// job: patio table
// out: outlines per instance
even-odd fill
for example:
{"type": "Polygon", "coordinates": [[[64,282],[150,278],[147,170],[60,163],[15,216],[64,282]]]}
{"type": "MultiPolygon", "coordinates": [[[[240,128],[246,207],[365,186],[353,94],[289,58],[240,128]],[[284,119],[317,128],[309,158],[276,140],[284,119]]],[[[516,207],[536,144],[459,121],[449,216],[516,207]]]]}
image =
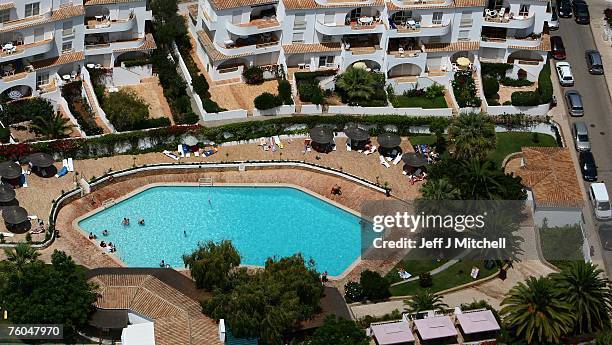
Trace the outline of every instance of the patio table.
{"type": "Polygon", "coordinates": [[[360,24],[371,24],[373,22],[373,18],[371,17],[360,17],[358,20],[360,24]]]}

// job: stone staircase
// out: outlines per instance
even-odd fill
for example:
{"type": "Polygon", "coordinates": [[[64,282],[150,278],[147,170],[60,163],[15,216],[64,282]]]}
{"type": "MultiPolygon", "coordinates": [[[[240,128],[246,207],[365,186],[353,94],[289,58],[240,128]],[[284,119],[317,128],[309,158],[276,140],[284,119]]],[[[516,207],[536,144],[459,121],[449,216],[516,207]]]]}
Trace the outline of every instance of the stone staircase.
{"type": "Polygon", "coordinates": [[[113,132],[105,123],[102,119],[98,111],[96,106],[93,104],[91,104],[93,101],[92,100],[96,97],[94,92],[91,86],[87,82],[83,81],[82,86],[86,92],[87,98],[90,101],[90,105],[92,112],[94,115],[94,120],[99,127],[103,130],[104,134],[111,133],[113,132]]]}

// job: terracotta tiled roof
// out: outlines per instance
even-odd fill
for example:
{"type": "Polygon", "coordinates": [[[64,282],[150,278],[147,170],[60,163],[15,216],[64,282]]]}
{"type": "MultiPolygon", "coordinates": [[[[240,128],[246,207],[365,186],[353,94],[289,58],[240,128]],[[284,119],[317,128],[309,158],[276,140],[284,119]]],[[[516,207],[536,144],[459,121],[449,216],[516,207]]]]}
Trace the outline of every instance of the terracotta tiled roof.
{"type": "Polygon", "coordinates": [[[197,31],[198,40],[202,47],[205,51],[209,58],[213,61],[220,61],[228,59],[248,56],[251,54],[244,54],[228,55],[224,54],[216,49],[213,42],[209,38],[204,31],[197,31]]]}
{"type": "Polygon", "coordinates": [[[524,50],[548,51],[550,51],[550,36],[544,33],[541,37],[541,41],[539,45],[537,46],[527,46],[513,45],[509,45],[508,48],[524,50]]]}
{"type": "Polygon", "coordinates": [[[457,7],[485,7],[486,5],[486,0],[454,0],[454,6],[457,7]]]}
{"type": "Polygon", "coordinates": [[[308,44],[300,44],[284,45],[283,48],[286,54],[314,53],[325,52],[332,52],[341,51],[341,42],[330,42],[332,43],[308,44]]]}
{"type": "Polygon", "coordinates": [[[85,0],[84,2],[85,6],[103,5],[110,4],[127,3],[145,1],[143,0],[85,0]]]}
{"type": "Polygon", "coordinates": [[[153,34],[147,33],[144,38],[143,43],[139,46],[134,48],[116,49],[112,51],[116,52],[120,52],[139,51],[144,51],[153,50],[157,48],[156,44],[152,35],[153,34]]]}
{"type": "Polygon", "coordinates": [[[216,9],[219,10],[235,8],[246,7],[269,4],[273,4],[278,3],[278,0],[210,0],[211,5],[216,9]]]}
{"type": "Polygon", "coordinates": [[[202,314],[199,302],[187,296],[153,276],[145,274],[101,274],[89,280],[99,286],[99,296],[95,306],[106,309],[128,309],[154,321],[155,339],[157,345],[182,345],[186,344],[203,345],[222,345],[218,337],[218,327],[215,321],[202,314]]]}
{"type": "Polygon", "coordinates": [[[9,3],[4,3],[0,4],[0,10],[4,10],[13,8],[15,7],[15,3],[11,2],[7,2],[9,3]]]}
{"type": "Polygon", "coordinates": [[[459,42],[447,43],[433,43],[425,44],[425,52],[429,53],[432,52],[442,52],[465,51],[469,51],[478,50],[480,45],[480,41],[457,41],[459,42]]]}
{"type": "Polygon", "coordinates": [[[418,4],[412,4],[398,5],[393,2],[387,2],[387,8],[390,10],[394,10],[410,8],[415,9],[428,9],[445,8],[449,8],[482,7],[486,6],[486,0],[456,0],[448,4],[440,3],[418,4]]]}
{"type": "Polygon", "coordinates": [[[384,0],[375,0],[368,2],[349,2],[349,1],[341,3],[329,3],[326,5],[322,5],[318,3],[314,0],[282,0],[284,3],[286,8],[291,10],[300,9],[327,8],[346,8],[363,7],[367,7],[384,6],[385,4],[384,0]]]}
{"type": "Polygon", "coordinates": [[[84,60],[84,55],[82,51],[78,52],[74,52],[61,54],[57,57],[41,60],[36,61],[32,61],[31,64],[34,68],[36,70],[47,68],[51,67],[70,63],[79,61],[84,60]]]}
{"type": "Polygon", "coordinates": [[[85,15],[84,7],[81,5],[76,5],[74,6],[64,6],[54,11],[50,14],[45,14],[4,23],[4,27],[0,29],[0,33],[24,29],[36,26],[63,20],[78,16],[85,15]]]}
{"type": "Polygon", "coordinates": [[[517,169],[515,174],[521,177],[523,185],[531,189],[534,195],[536,206],[541,207],[574,207],[579,208],[583,206],[583,199],[578,180],[570,153],[568,148],[548,147],[523,147],[522,150],[524,165],[517,169]]]}

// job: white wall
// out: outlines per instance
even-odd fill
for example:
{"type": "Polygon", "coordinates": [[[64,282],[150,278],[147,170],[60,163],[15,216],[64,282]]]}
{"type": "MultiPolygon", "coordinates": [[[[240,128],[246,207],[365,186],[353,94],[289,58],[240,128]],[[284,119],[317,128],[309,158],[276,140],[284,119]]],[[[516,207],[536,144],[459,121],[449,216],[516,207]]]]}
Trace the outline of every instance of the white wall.
{"type": "Polygon", "coordinates": [[[223,120],[234,119],[247,118],[247,111],[243,109],[238,109],[234,110],[230,110],[222,112],[216,113],[207,113],[203,114],[203,120],[206,121],[212,121],[223,120]]]}
{"type": "MultiPolygon", "coordinates": [[[[531,107],[521,107],[509,105],[495,106],[487,106],[487,112],[491,115],[496,115],[513,114],[522,113],[533,116],[546,116],[550,108],[550,104],[544,104],[539,106],[531,107]]],[[[483,98],[483,102],[485,101],[483,98]]]]}
{"type": "Polygon", "coordinates": [[[287,115],[295,113],[295,106],[293,105],[282,105],[282,106],[270,109],[264,110],[253,109],[253,115],[254,117],[263,116],[286,115],[287,115]]]}
{"type": "Polygon", "coordinates": [[[119,86],[139,84],[142,78],[148,77],[152,75],[152,65],[146,65],[142,66],[136,66],[128,68],[122,67],[113,67],[113,72],[112,76],[114,85],[119,86]]]}
{"type": "Polygon", "coordinates": [[[452,116],[452,108],[434,109],[410,108],[379,107],[364,107],[342,106],[329,106],[328,111],[329,114],[363,115],[391,115],[414,116],[452,116]]]}
{"type": "Polygon", "coordinates": [[[545,218],[549,227],[554,227],[577,224],[581,222],[582,213],[580,209],[564,208],[536,208],[534,215],[534,222],[537,226],[542,227],[545,218]]]}

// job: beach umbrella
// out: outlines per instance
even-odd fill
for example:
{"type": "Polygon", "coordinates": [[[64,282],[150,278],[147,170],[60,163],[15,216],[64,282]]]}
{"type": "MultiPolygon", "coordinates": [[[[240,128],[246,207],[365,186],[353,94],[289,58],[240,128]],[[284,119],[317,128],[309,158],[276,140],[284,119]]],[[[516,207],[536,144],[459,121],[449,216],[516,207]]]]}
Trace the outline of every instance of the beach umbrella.
{"type": "Polygon", "coordinates": [[[46,153],[42,153],[38,152],[40,153],[35,153],[28,156],[27,158],[32,165],[43,168],[49,167],[54,164],[54,160],[52,156],[46,153]]]}
{"type": "Polygon", "coordinates": [[[9,206],[2,209],[2,215],[6,223],[11,224],[19,224],[24,222],[28,220],[28,216],[27,212],[23,207],[17,206],[9,206]]]}
{"type": "Polygon", "coordinates": [[[14,200],[16,195],[14,188],[11,185],[7,184],[3,184],[1,185],[0,186],[0,202],[7,203],[5,202],[10,202],[14,200]]]}
{"type": "Polygon", "coordinates": [[[423,156],[419,154],[415,153],[406,153],[402,156],[402,160],[406,163],[405,164],[412,167],[421,167],[427,164],[429,164],[428,163],[427,159],[423,156]]]}
{"type": "Polygon", "coordinates": [[[344,131],[348,138],[352,140],[359,141],[363,141],[368,140],[369,136],[368,132],[360,128],[355,127],[351,127],[346,129],[344,131]]]}
{"type": "Polygon", "coordinates": [[[329,144],[333,142],[333,132],[330,128],[318,126],[313,128],[310,131],[310,136],[313,141],[320,144],[329,144]]]}
{"type": "Polygon", "coordinates": [[[9,179],[15,179],[19,177],[22,173],[22,169],[20,165],[16,163],[11,161],[6,161],[8,162],[4,162],[0,163],[0,175],[2,178],[9,179]]]}
{"type": "Polygon", "coordinates": [[[358,69],[365,69],[363,70],[367,69],[367,67],[366,63],[362,62],[357,62],[353,64],[352,67],[358,69]]]}
{"type": "Polygon", "coordinates": [[[189,135],[183,139],[183,143],[188,146],[196,146],[198,143],[198,139],[193,136],[189,135]]]}
{"type": "Polygon", "coordinates": [[[394,148],[399,146],[401,142],[401,139],[398,134],[385,132],[378,135],[377,140],[380,146],[384,148],[394,148]]]}
{"type": "Polygon", "coordinates": [[[461,57],[456,60],[457,65],[464,67],[467,67],[471,63],[469,59],[465,57],[461,57]]]}

